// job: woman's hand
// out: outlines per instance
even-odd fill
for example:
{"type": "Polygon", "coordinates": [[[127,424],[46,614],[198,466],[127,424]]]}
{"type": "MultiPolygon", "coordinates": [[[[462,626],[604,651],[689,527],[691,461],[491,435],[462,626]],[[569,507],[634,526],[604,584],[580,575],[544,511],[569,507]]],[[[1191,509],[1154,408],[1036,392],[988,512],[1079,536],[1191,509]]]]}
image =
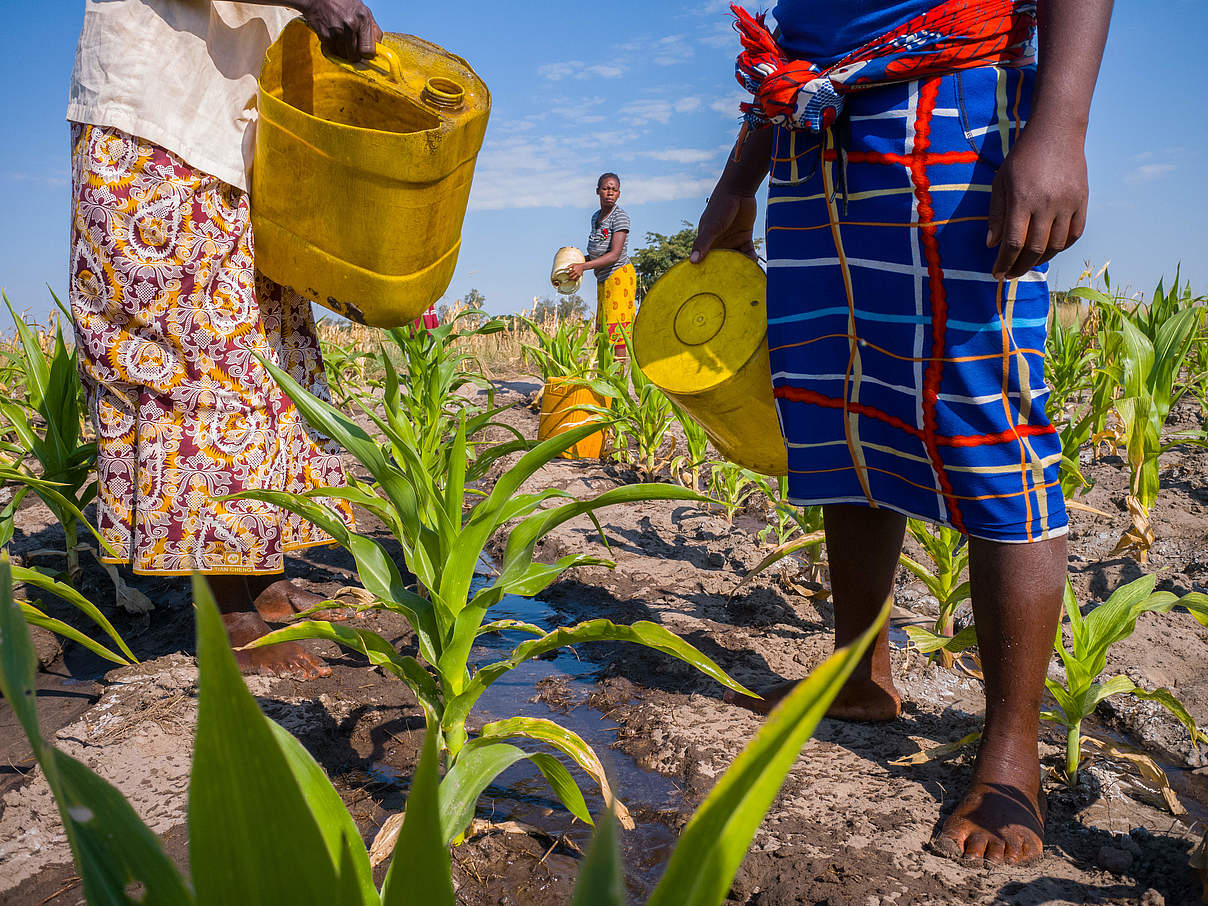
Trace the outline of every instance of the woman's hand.
{"type": "Polygon", "coordinates": [[[1082,141],[1078,135],[1067,136],[1025,129],[995,178],[991,193],[987,247],[1000,246],[992,274],[996,279],[1016,279],[1076,242],[1085,228],[1088,194],[1087,170],[1082,141]]]}
{"type": "Polygon", "coordinates": [[[719,185],[710,197],[698,224],[697,235],[688,259],[693,263],[699,263],[714,248],[733,249],[739,251],[757,262],[758,258],[753,239],[753,232],[757,210],[756,200],[753,196],[739,194],[726,190],[719,185]]]}
{"type": "Polygon", "coordinates": [[[573,280],[581,280],[588,267],[587,263],[571,263],[566,269],[573,280]]]}
{"type": "Polygon", "coordinates": [[[360,0],[295,0],[290,5],[301,13],[308,26],[316,33],[325,50],[335,55],[354,63],[375,56],[377,45],[383,34],[368,7],[360,0]]]}

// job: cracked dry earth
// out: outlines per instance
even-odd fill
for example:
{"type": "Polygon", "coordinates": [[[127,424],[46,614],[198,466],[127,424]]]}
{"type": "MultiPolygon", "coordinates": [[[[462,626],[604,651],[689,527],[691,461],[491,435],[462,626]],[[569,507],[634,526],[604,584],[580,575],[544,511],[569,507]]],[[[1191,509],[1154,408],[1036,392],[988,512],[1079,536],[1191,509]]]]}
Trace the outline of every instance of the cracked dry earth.
{"type": "MultiPolygon", "coordinates": [[[[1208,816],[1208,764],[1179,727],[1152,706],[1124,699],[1100,707],[1095,733],[1143,748],[1166,768],[1187,814],[1173,817],[1159,797],[1122,766],[1098,760],[1072,792],[1050,776],[1048,844],[1042,861],[1014,869],[970,868],[933,855],[925,847],[971,776],[972,751],[906,765],[893,763],[920,750],[962,738],[979,727],[982,694],[976,681],[895,650],[893,661],[906,712],[896,724],[875,727],[824,720],[790,775],[740,871],[729,901],[747,904],[1177,904],[1199,903],[1199,880],[1187,860],[1208,816]]],[[[728,520],[695,504],[649,503],[603,512],[607,550],[586,518],[568,523],[542,542],[543,560],[579,551],[616,560],[615,570],[593,567],[570,573],[545,593],[547,626],[603,616],[618,622],[653,620],[683,635],[750,687],[804,675],[830,652],[830,604],[800,596],[773,570],[730,598],[737,581],[762,558],[752,513],[728,520]]],[[[634,646],[598,644],[520,669],[489,708],[551,715],[584,733],[601,753],[639,825],[625,840],[631,898],[640,903],[688,816],[759,726],[758,718],[723,703],[718,685],[675,661],[634,646]]],[[[180,583],[145,578],[134,580],[158,605],[149,617],[113,616],[145,664],[113,671],[73,646],[46,650],[38,700],[45,733],[120,787],[181,863],[187,859],[185,813],[196,683],[188,599],[180,583]]],[[[266,711],[300,737],[332,777],[368,840],[401,804],[421,740],[422,717],[409,693],[359,659],[324,645],[334,676],[310,684],[259,676],[247,679],[266,711]]],[[[527,834],[485,829],[454,853],[459,901],[469,904],[565,904],[588,836],[521,774],[506,774],[482,801],[481,818],[522,821],[527,834]]],[[[83,901],[53,804],[8,709],[0,705],[0,903],[61,905],[83,901]]],[[[1165,457],[1155,523],[1159,540],[1146,570],[1174,591],[1204,590],[1208,580],[1208,451],[1188,450],[1165,457]]],[[[1208,632],[1185,615],[1143,616],[1133,637],[1113,649],[1107,669],[1179,694],[1201,726],[1208,721],[1208,632]]],[[[1143,571],[1134,561],[1110,553],[1127,519],[1121,506],[1128,473],[1119,459],[1086,464],[1097,485],[1085,501],[1114,517],[1074,512],[1070,568],[1081,601],[1097,601],[1143,571]]],[[[579,497],[634,480],[633,474],[600,463],[559,461],[540,471],[527,489],[556,485],[579,497]]],[[[319,549],[292,563],[290,575],[327,594],[354,580],[350,559],[335,549],[319,549]]],[[[33,503],[21,512],[14,553],[62,544],[47,514],[33,503]]],[[[935,612],[923,586],[904,575],[897,580],[895,620],[925,619],[935,612]]],[[[367,624],[405,648],[412,642],[406,625],[377,614],[367,624]]],[[[86,572],[83,592],[102,603],[113,591],[100,569],[86,572]]],[[[536,385],[521,378],[499,382],[500,403],[523,399],[536,385]]],[[[1060,764],[1063,739],[1047,726],[1041,733],[1046,767],[1060,764]]],[[[535,433],[536,416],[520,405],[506,415],[517,428],[535,433]]]]}

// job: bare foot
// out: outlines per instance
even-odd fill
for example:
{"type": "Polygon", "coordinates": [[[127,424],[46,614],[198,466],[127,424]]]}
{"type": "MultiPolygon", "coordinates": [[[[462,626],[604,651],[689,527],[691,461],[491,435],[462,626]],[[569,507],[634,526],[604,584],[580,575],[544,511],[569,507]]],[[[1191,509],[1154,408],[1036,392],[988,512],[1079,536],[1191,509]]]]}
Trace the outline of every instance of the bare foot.
{"type": "Polygon", "coordinates": [[[301,680],[330,676],[333,671],[320,658],[295,642],[282,642],[263,648],[241,651],[237,649],[272,631],[256,612],[222,613],[222,619],[239,666],[242,672],[278,675],[290,675],[301,680]]]}
{"type": "MultiPolygon", "coordinates": [[[[283,578],[267,585],[254,596],[253,605],[263,619],[270,622],[287,622],[299,613],[305,612],[322,603],[326,599],[296,586],[289,580],[283,578]]],[[[313,615],[315,619],[331,621],[344,621],[348,619],[348,608],[335,608],[318,612],[313,615]]]]}
{"type": "MultiPolygon", "coordinates": [[[[901,714],[900,696],[891,681],[883,684],[871,679],[849,679],[828,710],[826,716],[840,720],[866,722],[890,722],[901,714]]],[[[722,697],[725,701],[745,708],[761,715],[766,715],[797,686],[798,681],[786,681],[772,687],[764,693],[762,698],[755,698],[727,690],[722,697]]]]}
{"type": "Polygon", "coordinates": [[[932,843],[933,848],[941,854],[961,860],[980,860],[994,864],[1018,865],[1033,861],[1042,856],[1046,808],[1040,789],[1040,765],[1035,753],[991,754],[984,749],[979,755],[971,787],[932,843]]]}

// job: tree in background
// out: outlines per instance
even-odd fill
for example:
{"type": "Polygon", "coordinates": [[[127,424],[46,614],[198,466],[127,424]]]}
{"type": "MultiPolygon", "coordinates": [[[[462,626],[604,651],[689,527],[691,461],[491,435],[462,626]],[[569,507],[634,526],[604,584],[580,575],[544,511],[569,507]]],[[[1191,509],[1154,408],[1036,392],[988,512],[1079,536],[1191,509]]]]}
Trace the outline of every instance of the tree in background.
{"type": "Polygon", "coordinates": [[[569,295],[561,295],[557,299],[547,296],[535,300],[533,320],[540,321],[550,318],[560,321],[571,320],[581,320],[587,318],[588,308],[584,299],[576,293],[569,295]]]}
{"type": "Polygon", "coordinates": [[[645,236],[646,245],[629,256],[637,273],[637,301],[641,301],[651,286],[671,267],[688,257],[696,237],[696,228],[687,221],[683,221],[685,227],[674,234],[666,235],[655,232],[647,232],[645,236]]]}

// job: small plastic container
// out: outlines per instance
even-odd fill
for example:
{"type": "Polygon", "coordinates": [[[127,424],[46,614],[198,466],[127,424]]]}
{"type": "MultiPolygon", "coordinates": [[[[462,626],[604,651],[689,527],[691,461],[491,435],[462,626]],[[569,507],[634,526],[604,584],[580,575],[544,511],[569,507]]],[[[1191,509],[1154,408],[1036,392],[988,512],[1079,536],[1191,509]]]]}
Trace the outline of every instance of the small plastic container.
{"type": "Polygon", "coordinates": [[[697,265],[684,261],[671,268],[647,293],[637,314],[632,335],[634,357],[646,376],[676,402],[703,428],[716,448],[727,459],[761,474],[774,476],[787,474],[787,456],[773,395],[767,339],[766,304],[766,278],[760,266],[736,251],[716,250],[697,265]]]}
{"type": "Polygon", "coordinates": [[[585,263],[586,259],[584,253],[576,247],[562,247],[555,255],[551,272],[551,283],[558,292],[565,295],[570,295],[579,291],[582,282],[581,278],[577,279],[571,278],[568,270],[570,265],[585,263]]]}

